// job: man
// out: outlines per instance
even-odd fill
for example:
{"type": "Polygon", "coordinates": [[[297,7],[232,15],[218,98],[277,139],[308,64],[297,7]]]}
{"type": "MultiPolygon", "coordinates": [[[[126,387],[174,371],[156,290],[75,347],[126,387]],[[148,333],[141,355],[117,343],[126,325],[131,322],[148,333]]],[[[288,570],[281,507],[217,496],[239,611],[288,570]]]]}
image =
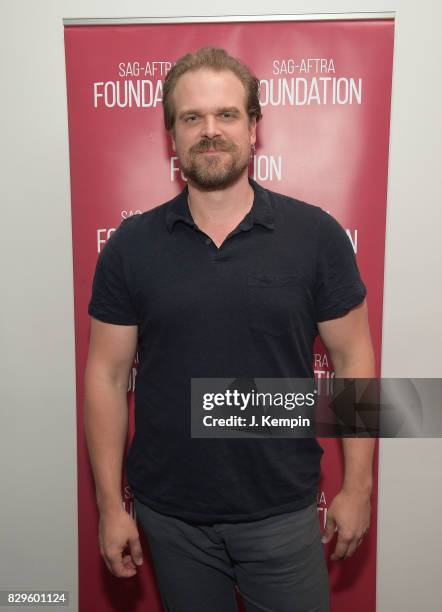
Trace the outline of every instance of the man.
{"type": "MultiPolygon", "coordinates": [[[[100,514],[99,537],[101,553],[111,573],[121,577],[132,577],[143,558],[136,524],[121,506],[121,471],[127,428],[127,380],[137,346],[140,360],[136,386],[136,430],[126,463],[127,478],[135,497],[136,514],[147,536],[164,606],[168,611],[235,611],[234,584],[238,587],[248,611],[328,611],[328,582],[315,503],[322,449],[315,439],[199,439],[190,436],[190,384],[192,378],[312,378],[312,347],[318,331],[331,356],[337,377],[374,377],[373,354],[368,326],[365,295],[349,240],[337,222],[319,208],[267,190],[247,177],[260,114],[257,80],[244,65],[221,49],[208,47],[180,59],[165,79],[163,103],[166,127],[188,183],[182,193],[173,200],[123,222],[105,246],[98,260],[89,312],[92,316],[90,348],[85,376],[85,427],[95,480],[100,514]]],[[[337,530],[337,544],[331,559],[351,557],[369,527],[373,440],[344,439],[345,473],[342,489],[329,506],[324,541],[329,541],[337,530]]]]}

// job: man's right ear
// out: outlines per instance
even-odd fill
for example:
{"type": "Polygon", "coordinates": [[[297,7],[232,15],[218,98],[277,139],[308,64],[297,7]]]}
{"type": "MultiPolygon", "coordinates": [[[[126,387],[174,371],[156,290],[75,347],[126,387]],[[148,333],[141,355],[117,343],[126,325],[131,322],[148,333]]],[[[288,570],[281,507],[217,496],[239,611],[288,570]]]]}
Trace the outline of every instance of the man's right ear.
{"type": "Polygon", "coordinates": [[[171,142],[173,151],[176,152],[176,147],[174,135],[174,131],[173,127],[170,131],[171,142]]]}

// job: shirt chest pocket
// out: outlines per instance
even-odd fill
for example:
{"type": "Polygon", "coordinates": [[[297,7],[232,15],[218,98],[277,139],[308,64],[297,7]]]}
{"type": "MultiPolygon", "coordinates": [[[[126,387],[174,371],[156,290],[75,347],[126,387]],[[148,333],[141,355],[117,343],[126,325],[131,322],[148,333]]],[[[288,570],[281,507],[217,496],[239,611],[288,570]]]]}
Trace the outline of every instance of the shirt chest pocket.
{"type": "Polygon", "coordinates": [[[247,275],[247,309],[249,329],[253,331],[278,336],[289,333],[301,323],[306,310],[306,288],[299,276],[291,274],[285,275],[261,274],[261,275],[247,275]]]}

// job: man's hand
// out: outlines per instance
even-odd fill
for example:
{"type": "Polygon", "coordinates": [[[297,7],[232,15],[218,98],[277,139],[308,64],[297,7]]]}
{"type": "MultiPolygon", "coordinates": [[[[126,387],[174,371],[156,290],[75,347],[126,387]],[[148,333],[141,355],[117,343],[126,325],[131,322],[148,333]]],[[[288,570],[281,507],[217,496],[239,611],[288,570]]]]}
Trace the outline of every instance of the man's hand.
{"type": "Polygon", "coordinates": [[[110,572],[118,577],[133,577],[137,572],[136,565],[141,565],[143,561],[139,535],[136,523],[128,513],[122,508],[115,510],[101,512],[99,523],[99,542],[101,554],[110,572]],[[123,556],[123,551],[128,548],[130,554],[123,556]]]}
{"type": "Polygon", "coordinates": [[[334,497],[328,509],[326,524],[322,540],[323,543],[328,543],[333,537],[336,529],[338,533],[336,548],[330,559],[335,560],[345,559],[352,556],[358,546],[369,529],[371,508],[370,499],[370,495],[358,492],[349,492],[342,490],[334,497]]]}

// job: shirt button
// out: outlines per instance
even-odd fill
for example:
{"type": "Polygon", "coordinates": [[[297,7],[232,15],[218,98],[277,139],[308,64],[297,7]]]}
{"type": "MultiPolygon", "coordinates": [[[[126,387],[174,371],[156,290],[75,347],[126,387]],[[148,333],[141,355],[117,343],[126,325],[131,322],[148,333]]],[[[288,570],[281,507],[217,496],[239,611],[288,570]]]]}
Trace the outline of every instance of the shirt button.
{"type": "Polygon", "coordinates": [[[207,245],[211,244],[212,240],[209,238],[208,237],[205,241],[205,242],[207,245]]]}

